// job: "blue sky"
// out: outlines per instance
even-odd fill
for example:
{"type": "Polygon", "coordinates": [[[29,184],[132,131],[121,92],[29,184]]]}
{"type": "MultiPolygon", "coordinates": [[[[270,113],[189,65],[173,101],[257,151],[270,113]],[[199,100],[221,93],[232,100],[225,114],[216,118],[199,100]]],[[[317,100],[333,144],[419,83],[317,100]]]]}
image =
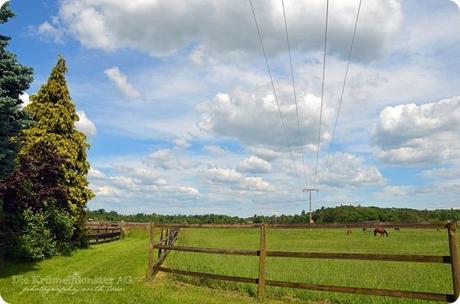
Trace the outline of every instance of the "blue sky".
{"type": "MultiPolygon", "coordinates": [[[[298,135],[297,123],[280,0],[253,0],[273,75],[290,146],[287,145],[247,0],[226,1],[86,0],[34,1],[13,0],[10,5],[18,16],[1,26],[1,33],[12,37],[9,49],[17,54],[21,63],[34,67],[36,79],[26,94],[33,95],[46,79],[59,54],[65,57],[69,66],[68,83],[81,120],[76,126],[87,134],[90,143],[89,158],[91,165],[90,184],[97,196],[88,204],[91,209],[102,208],[127,213],[222,213],[234,215],[297,213],[306,208],[306,197],[300,188],[313,185],[319,120],[325,1],[285,1],[300,114],[301,140],[298,135]]],[[[369,0],[363,1],[354,50],[334,144],[329,147],[358,1],[331,0],[322,133],[317,186],[322,190],[315,198],[314,208],[344,203],[415,208],[460,208],[460,60],[460,11],[455,2],[448,0],[369,0]]]]}

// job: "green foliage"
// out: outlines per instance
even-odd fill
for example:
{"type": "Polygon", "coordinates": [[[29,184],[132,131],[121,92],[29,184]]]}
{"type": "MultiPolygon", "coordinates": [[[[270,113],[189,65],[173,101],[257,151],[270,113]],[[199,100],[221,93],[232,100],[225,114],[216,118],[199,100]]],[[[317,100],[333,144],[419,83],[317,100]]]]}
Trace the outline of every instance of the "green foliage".
{"type": "Polygon", "coordinates": [[[94,195],[88,187],[87,175],[89,168],[86,151],[89,147],[85,135],[76,129],[74,125],[79,118],[69,93],[65,77],[67,70],[64,58],[59,57],[57,64],[52,70],[47,82],[41,87],[37,94],[30,97],[31,103],[26,107],[26,111],[33,120],[33,124],[28,128],[24,129],[21,134],[21,146],[20,155],[26,155],[35,145],[45,142],[53,146],[56,150],[57,155],[63,159],[62,170],[62,177],[59,185],[64,188],[66,193],[67,207],[73,219],[73,242],[78,246],[85,245],[86,204],[94,195]]]}
{"type": "Polygon", "coordinates": [[[446,221],[454,218],[459,220],[460,216],[460,210],[420,210],[404,208],[384,208],[374,207],[352,206],[342,205],[342,206],[327,208],[322,208],[315,211],[312,218],[318,223],[333,223],[331,222],[342,223],[373,221],[396,222],[412,222],[435,221],[446,221]]]}
{"type": "MultiPolygon", "coordinates": [[[[440,221],[446,221],[455,218],[460,219],[460,210],[422,210],[398,208],[383,208],[375,207],[349,206],[342,205],[342,206],[327,208],[322,208],[312,212],[312,218],[318,223],[350,223],[370,221],[405,222],[440,221]]],[[[99,220],[137,222],[176,223],[203,224],[226,224],[249,223],[290,224],[304,224],[309,222],[309,214],[302,210],[300,214],[290,215],[275,215],[269,216],[257,215],[247,218],[232,216],[212,214],[200,215],[169,215],[147,214],[141,213],[130,215],[126,215],[120,214],[115,211],[107,211],[103,209],[89,211],[88,215],[90,219],[99,220]]]]}
{"type": "MultiPolygon", "coordinates": [[[[20,107],[21,101],[18,96],[28,89],[33,79],[33,69],[19,64],[16,56],[6,50],[10,38],[0,34],[0,180],[12,172],[15,166],[15,159],[18,147],[13,138],[18,135],[21,129],[28,121],[27,117],[20,107]]],[[[10,17],[14,17],[14,13],[10,9],[7,1],[0,10],[0,23],[6,23],[10,17]]]]}
{"type": "Polygon", "coordinates": [[[17,138],[20,145],[17,158],[19,167],[0,183],[0,196],[3,201],[3,219],[0,223],[1,230],[7,232],[7,254],[22,258],[39,259],[57,254],[68,254],[74,247],[86,245],[86,204],[93,195],[88,187],[87,176],[89,165],[86,159],[86,150],[88,146],[85,135],[75,129],[74,124],[78,119],[75,108],[70,98],[65,79],[66,66],[63,58],[59,58],[57,65],[53,69],[47,83],[43,85],[37,94],[31,97],[31,103],[26,108],[27,113],[33,121],[29,126],[21,131],[17,138]]]}
{"type": "Polygon", "coordinates": [[[46,217],[43,213],[34,213],[30,208],[23,211],[20,219],[23,227],[22,230],[13,235],[11,247],[12,253],[13,256],[21,258],[37,260],[52,256],[56,254],[56,242],[53,238],[52,233],[48,227],[46,217]]]}
{"type": "Polygon", "coordinates": [[[68,208],[66,191],[61,185],[63,158],[58,156],[55,150],[49,143],[41,142],[33,147],[28,154],[20,155],[18,161],[19,165],[13,173],[0,183],[0,192],[3,199],[4,218],[0,223],[0,230],[7,232],[6,245],[8,255],[20,258],[39,259],[60,253],[66,254],[70,252],[72,244],[71,240],[74,229],[74,221],[68,208]]]}
{"type": "Polygon", "coordinates": [[[152,214],[148,215],[143,213],[139,213],[134,215],[125,215],[119,214],[115,211],[106,212],[103,208],[98,210],[88,212],[88,217],[94,220],[98,220],[119,221],[123,220],[127,222],[147,222],[149,221],[159,223],[180,223],[201,224],[205,223],[216,224],[231,224],[246,223],[245,219],[233,216],[210,214],[202,215],[164,215],[152,214]]]}

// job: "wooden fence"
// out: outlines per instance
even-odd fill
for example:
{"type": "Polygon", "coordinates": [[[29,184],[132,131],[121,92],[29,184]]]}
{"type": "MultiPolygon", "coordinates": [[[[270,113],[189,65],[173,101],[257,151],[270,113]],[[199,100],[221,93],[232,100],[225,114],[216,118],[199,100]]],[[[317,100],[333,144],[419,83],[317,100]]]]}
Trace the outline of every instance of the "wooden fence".
{"type": "MultiPolygon", "coordinates": [[[[456,228],[456,221],[445,224],[448,235],[449,248],[450,254],[446,256],[426,255],[365,254],[355,253],[330,253],[275,251],[267,250],[266,235],[268,229],[331,228],[363,228],[363,224],[327,224],[323,225],[313,224],[292,225],[244,224],[234,225],[186,224],[150,224],[150,240],[147,279],[151,279],[157,272],[161,272],[219,280],[258,284],[257,298],[262,301],[265,297],[266,286],[284,287],[291,288],[333,292],[418,299],[448,302],[453,302],[459,297],[460,289],[460,268],[457,247],[456,228]],[[446,294],[426,292],[368,288],[310,284],[266,279],[266,257],[350,260],[386,261],[451,264],[453,290],[453,294],[446,294]],[[253,256],[258,256],[259,263],[258,278],[252,278],[196,272],[169,268],[161,266],[166,256],[169,251],[176,251],[202,253],[226,255],[253,256]],[[167,239],[171,238],[170,232],[175,231],[174,241],[177,236],[177,230],[186,228],[231,229],[235,228],[260,229],[260,246],[258,250],[229,249],[176,246],[171,242],[165,242],[163,234],[166,229],[168,235],[167,239]],[[160,242],[154,242],[154,229],[162,229],[160,242]],[[157,260],[153,262],[153,253],[154,249],[162,250],[163,255],[159,254],[157,260]]],[[[439,223],[435,224],[426,223],[420,224],[388,224],[382,226],[389,227],[424,228],[439,229],[439,223]]]]}
{"type": "Polygon", "coordinates": [[[123,233],[122,228],[122,224],[119,222],[108,222],[90,221],[87,223],[88,231],[88,237],[90,244],[99,243],[109,242],[115,240],[121,239],[123,233]]]}

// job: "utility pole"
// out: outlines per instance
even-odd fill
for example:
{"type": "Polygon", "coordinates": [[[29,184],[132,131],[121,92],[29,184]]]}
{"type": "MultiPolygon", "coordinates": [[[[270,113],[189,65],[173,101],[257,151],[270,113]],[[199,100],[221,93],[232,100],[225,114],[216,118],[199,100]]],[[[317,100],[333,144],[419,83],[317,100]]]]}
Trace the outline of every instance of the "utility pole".
{"type": "Polygon", "coordinates": [[[312,194],[311,194],[314,190],[314,192],[318,192],[320,190],[316,188],[306,188],[301,191],[305,192],[309,192],[309,222],[310,224],[313,223],[312,218],[312,194]]]}

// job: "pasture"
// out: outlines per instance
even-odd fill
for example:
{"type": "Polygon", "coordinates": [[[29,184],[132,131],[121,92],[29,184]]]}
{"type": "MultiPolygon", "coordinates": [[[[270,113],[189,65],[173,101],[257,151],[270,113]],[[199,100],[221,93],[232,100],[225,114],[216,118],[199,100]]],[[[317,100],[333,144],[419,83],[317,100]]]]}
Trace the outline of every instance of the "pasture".
{"type": "MultiPolygon", "coordinates": [[[[268,257],[266,279],[318,284],[431,292],[438,293],[452,293],[450,265],[398,262],[324,260],[268,257]]],[[[449,254],[446,230],[438,232],[433,229],[402,229],[399,233],[389,229],[390,237],[374,237],[373,232],[363,232],[359,229],[353,229],[352,235],[348,235],[344,229],[315,229],[311,231],[298,229],[280,230],[268,229],[266,250],[359,253],[396,254],[445,255],[449,254]]],[[[177,269],[245,277],[257,277],[258,267],[257,257],[228,256],[179,252],[172,251],[166,260],[165,266],[177,269]]],[[[255,229],[238,230],[228,229],[181,229],[177,245],[237,249],[257,249],[259,245],[259,232],[255,229]]],[[[418,301],[392,298],[363,296],[268,287],[266,295],[270,298],[292,297],[303,300],[327,300],[334,303],[416,303],[418,301]]],[[[225,282],[174,275],[175,279],[198,285],[202,285],[229,290],[236,290],[254,296],[257,292],[257,286],[248,284],[225,282]]]]}
{"type": "MultiPolygon", "coordinates": [[[[10,263],[0,265],[0,293],[9,303],[105,303],[109,297],[111,303],[255,303],[256,285],[216,281],[160,273],[152,282],[145,282],[148,248],[148,232],[141,230],[134,230],[123,240],[93,246],[89,249],[79,250],[69,257],[57,257],[37,263],[10,263]],[[51,280],[55,278],[67,278],[75,275],[87,279],[113,279],[110,283],[100,283],[100,290],[93,290],[95,284],[86,282],[73,284],[68,282],[63,285],[51,280]]],[[[268,257],[267,262],[267,278],[310,283],[451,293],[450,265],[393,262],[355,261],[343,261],[268,257]]],[[[300,230],[269,230],[267,236],[267,248],[273,250],[365,253],[388,253],[448,255],[447,231],[404,229],[399,233],[389,229],[390,237],[374,237],[372,233],[354,229],[352,234],[347,236],[344,229],[300,230]]],[[[221,274],[257,277],[258,266],[257,257],[227,256],[178,252],[171,252],[164,265],[172,268],[221,274]]],[[[181,229],[177,245],[209,247],[256,249],[260,243],[257,229],[181,229]]],[[[425,303],[429,302],[382,297],[373,297],[267,287],[268,303],[425,303]]]]}

